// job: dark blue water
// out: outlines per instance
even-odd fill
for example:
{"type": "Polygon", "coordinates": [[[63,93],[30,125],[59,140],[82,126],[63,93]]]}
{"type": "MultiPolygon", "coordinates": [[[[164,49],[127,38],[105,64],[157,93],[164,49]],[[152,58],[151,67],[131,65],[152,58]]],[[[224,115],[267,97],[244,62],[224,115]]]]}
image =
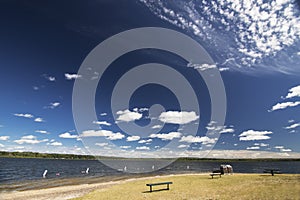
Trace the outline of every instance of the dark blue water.
{"type": "MultiPolygon", "coordinates": [[[[52,185],[60,185],[67,184],[69,180],[79,180],[89,182],[89,180],[103,178],[103,181],[108,180],[115,180],[118,178],[134,176],[141,176],[139,175],[131,175],[108,167],[96,160],[74,160],[50,159],[0,158],[0,183],[2,186],[0,190],[7,189],[10,184],[12,187],[19,184],[20,189],[28,189],[28,185],[20,185],[20,183],[26,183],[30,182],[33,189],[42,184],[52,185]],[[44,180],[42,176],[45,169],[48,169],[47,178],[44,180]],[[81,173],[87,169],[85,168],[90,168],[89,173],[85,174],[81,173]],[[60,176],[56,176],[58,172],[60,176]]],[[[264,168],[280,168],[282,173],[295,174],[300,172],[300,161],[237,161],[224,163],[223,161],[176,161],[167,167],[145,175],[157,175],[183,173],[187,173],[210,172],[214,169],[219,168],[220,164],[231,164],[235,173],[263,173],[264,168]]]]}

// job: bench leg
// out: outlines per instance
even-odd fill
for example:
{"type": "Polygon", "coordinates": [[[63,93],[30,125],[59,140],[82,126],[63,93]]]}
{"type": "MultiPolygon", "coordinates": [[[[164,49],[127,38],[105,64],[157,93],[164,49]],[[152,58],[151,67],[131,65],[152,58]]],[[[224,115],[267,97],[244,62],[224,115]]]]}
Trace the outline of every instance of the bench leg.
{"type": "Polygon", "coordinates": [[[169,190],[169,184],[167,184],[167,190],[169,190]]]}
{"type": "Polygon", "coordinates": [[[150,192],[152,192],[152,184],[150,187],[150,192]]]}

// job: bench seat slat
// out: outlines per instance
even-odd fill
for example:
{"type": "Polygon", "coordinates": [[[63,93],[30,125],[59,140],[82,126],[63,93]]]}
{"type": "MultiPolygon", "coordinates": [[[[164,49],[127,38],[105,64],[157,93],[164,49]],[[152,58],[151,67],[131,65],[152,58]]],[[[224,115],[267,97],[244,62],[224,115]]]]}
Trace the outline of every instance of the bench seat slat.
{"type": "Polygon", "coordinates": [[[151,186],[159,185],[172,184],[172,182],[163,182],[159,183],[150,183],[145,185],[150,186],[153,185],[151,186]]]}

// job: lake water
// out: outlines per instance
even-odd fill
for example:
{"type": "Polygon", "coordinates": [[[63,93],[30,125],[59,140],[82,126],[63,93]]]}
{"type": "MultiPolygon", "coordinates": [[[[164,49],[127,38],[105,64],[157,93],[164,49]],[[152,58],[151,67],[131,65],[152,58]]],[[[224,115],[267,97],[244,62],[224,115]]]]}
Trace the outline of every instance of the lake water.
{"type": "Polygon", "coordinates": [[[145,174],[129,174],[108,167],[96,160],[74,160],[52,159],[38,159],[16,158],[0,158],[0,191],[15,190],[22,190],[43,187],[47,187],[80,183],[91,183],[93,182],[117,180],[132,177],[170,174],[186,173],[210,172],[214,169],[219,168],[220,164],[231,164],[235,173],[263,173],[264,168],[279,168],[282,173],[286,173],[293,174],[300,173],[300,161],[234,161],[225,163],[222,161],[176,161],[169,166],[156,171],[145,174]],[[43,172],[48,169],[47,178],[43,178],[43,172]],[[87,174],[83,173],[89,167],[89,173],[87,174]]]}

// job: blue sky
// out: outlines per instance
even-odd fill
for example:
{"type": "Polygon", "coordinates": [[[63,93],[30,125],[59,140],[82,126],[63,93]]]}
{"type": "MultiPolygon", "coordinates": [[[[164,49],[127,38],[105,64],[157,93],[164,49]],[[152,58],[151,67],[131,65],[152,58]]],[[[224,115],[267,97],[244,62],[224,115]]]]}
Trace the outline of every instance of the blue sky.
{"type": "MultiPolygon", "coordinates": [[[[254,1],[248,5],[237,2],[196,1],[168,3],[161,1],[100,1],[77,1],[70,2],[36,1],[19,2],[15,1],[2,1],[0,8],[1,17],[0,48],[0,92],[0,150],[11,151],[29,151],[85,154],[89,153],[110,156],[144,157],[161,155],[174,157],[183,156],[202,157],[201,150],[213,148],[208,157],[300,157],[299,141],[300,137],[300,26],[299,5],[290,1],[273,3],[254,1]],[[211,66],[193,64],[173,54],[155,49],[145,49],[131,52],[120,57],[112,63],[102,76],[93,68],[87,68],[87,74],[80,74],[78,70],[86,57],[97,45],[109,37],[129,29],[152,26],[167,28],[178,31],[191,37],[205,48],[215,62],[223,80],[227,99],[227,110],[224,126],[210,120],[211,110],[211,99],[206,83],[197,71],[209,71],[211,66]],[[156,84],[149,84],[139,87],[130,98],[129,106],[112,112],[111,97],[116,84],[121,77],[135,67],[146,63],[160,63],[171,67],[187,79],[195,92],[201,112],[194,110],[182,110],[174,93],[167,87],[156,84]],[[74,81],[99,81],[95,99],[95,107],[97,120],[89,122],[98,128],[78,132],[73,119],[72,106],[72,96],[74,81]],[[155,124],[148,128],[148,132],[141,133],[129,128],[132,123],[146,128],[152,120],[155,124]],[[151,105],[163,105],[164,111],[157,107],[159,112],[149,115],[151,105]],[[197,132],[193,135],[184,131],[189,125],[197,126],[197,132]],[[221,135],[217,140],[206,135],[211,130],[221,135]],[[176,141],[176,146],[164,149],[172,141],[176,141]],[[125,132],[121,127],[126,127],[131,131],[125,132]]],[[[83,101],[81,109],[86,109],[83,101]]]]}

